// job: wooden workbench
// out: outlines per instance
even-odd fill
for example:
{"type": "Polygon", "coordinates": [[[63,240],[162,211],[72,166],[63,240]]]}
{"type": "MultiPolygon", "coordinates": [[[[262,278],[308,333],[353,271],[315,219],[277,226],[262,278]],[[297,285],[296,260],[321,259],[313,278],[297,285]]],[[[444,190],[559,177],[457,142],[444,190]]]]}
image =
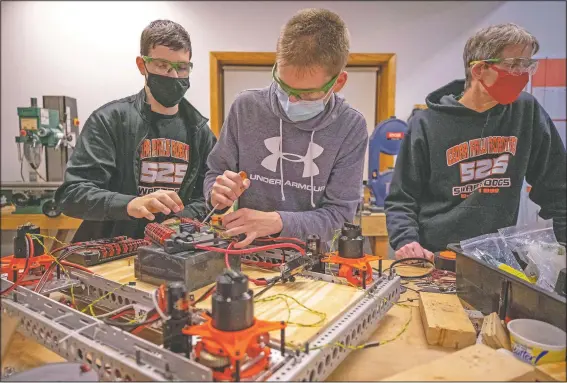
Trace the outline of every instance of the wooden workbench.
{"type": "MultiPolygon", "coordinates": [[[[27,223],[31,223],[38,226],[42,235],[53,237],[64,243],[69,243],[82,222],[82,220],[63,215],[53,218],[51,218],[43,214],[12,214],[14,207],[3,207],[0,219],[0,227],[2,231],[15,231],[18,227],[27,223]]],[[[45,246],[50,249],[56,245],[52,239],[45,239],[45,246]]]]}
{"type": "MultiPolygon", "coordinates": [[[[328,379],[335,381],[377,381],[421,363],[426,363],[453,351],[428,345],[423,330],[417,300],[411,303],[405,302],[409,307],[395,306],[387,313],[372,336],[370,341],[384,341],[395,337],[400,331],[411,315],[412,319],[406,331],[398,338],[392,342],[375,348],[353,351],[328,379]]],[[[261,297],[265,298],[278,294],[286,294],[291,295],[309,308],[326,313],[328,321],[338,310],[354,300],[361,292],[346,286],[308,280],[299,277],[293,284],[275,286],[261,297]]],[[[9,366],[17,371],[21,371],[48,363],[64,361],[61,357],[42,346],[16,332],[2,362],[2,368],[9,366]]],[[[133,273],[133,261],[124,259],[91,268],[96,273],[116,282],[123,283],[135,280],[133,273]]],[[[287,319],[287,313],[283,301],[255,304],[255,313],[258,318],[271,320],[287,319]]],[[[288,339],[295,343],[303,342],[318,331],[319,327],[304,327],[288,326],[288,339]]],[[[291,311],[291,321],[303,323],[312,323],[318,320],[317,316],[301,309],[291,311]]],[[[154,290],[155,286],[137,281],[137,288],[148,291],[154,290]]],[[[399,300],[404,301],[409,298],[417,298],[417,294],[409,289],[399,300]]],[[[261,274],[258,270],[247,268],[246,273],[253,278],[261,274]]],[[[209,303],[205,301],[201,304],[209,308],[209,303]]],[[[197,297],[205,288],[194,293],[197,297]]],[[[292,308],[298,308],[291,300],[292,308]]],[[[260,288],[254,287],[255,292],[260,288]]]]}

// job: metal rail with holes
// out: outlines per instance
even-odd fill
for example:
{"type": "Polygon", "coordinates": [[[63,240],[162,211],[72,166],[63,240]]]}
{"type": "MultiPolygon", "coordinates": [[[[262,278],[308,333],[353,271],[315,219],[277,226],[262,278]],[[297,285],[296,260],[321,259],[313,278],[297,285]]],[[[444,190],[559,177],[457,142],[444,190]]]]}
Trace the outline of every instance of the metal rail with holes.
{"type": "MultiPolygon", "coordinates": [[[[19,318],[21,331],[32,338],[70,361],[88,362],[99,374],[101,380],[154,380],[212,381],[211,370],[183,356],[171,352],[141,338],[108,325],[97,319],[22,287],[17,287],[12,293],[2,299],[2,311],[19,318]]],[[[273,356],[269,370],[257,377],[256,381],[277,381],[324,380],[341,363],[351,350],[340,345],[360,345],[371,335],[385,314],[399,298],[401,291],[400,277],[396,276],[380,277],[374,273],[375,280],[366,289],[364,294],[339,314],[335,320],[325,326],[309,341],[311,350],[292,352],[288,349],[285,356],[280,355],[276,347],[272,350],[273,356]]],[[[148,310],[153,306],[150,293],[141,291],[131,286],[125,286],[99,276],[72,269],[70,273],[72,281],[58,280],[45,286],[48,291],[67,290],[73,283],[74,295],[91,301],[98,300],[96,305],[111,310],[130,304],[136,304],[148,310]]],[[[344,283],[341,279],[328,275],[312,272],[303,272],[302,277],[334,283],[344,283]]],[[[2,290],[13,284],[2,278],[1,283],[2,290]]]]}
{"type": "MultiPolygon", "coordinates": [[[[129,333],[108,325],[99,320],[23,287],[16,287],[13,292],[1,299],[2,311],[20,320],[19,329],[27,335],[68,360],[89,363],[97,372],[102,380],[159,381],[173,380],[190,381],[212,381],[212,373],[209,369],[191,360],[167,350],[129,333]]],[[[9,281],[1,278],[2,291],[13,284],[9,281]]]]}
{"type": "Polygon", "coordinates": [[[81,281],[82,289],[76,289],[74,292],[77,296],[86,297],[90,300],[98,300],[97,305],[106,309],[113,310],[129,304],[136,304],[149,309],[153,307],[151,293],[140,290],[134,287],[115,282],[98,275],[89,273],[79,270],[74,269],[69,271],[71,279],[81,281]]]}
{"type": "MultiPolygon", "coordinates": [[[[378,324],[387,312],[399,298],[401,291],[401,280],[399,276],[380,277],[368,288],[363,296],[352,304],[336,319],[325,327],[310,344],[311,348],[321,348],[297,353],[291,358],[268,379],[268,381],[286,382],[291,381],[323,381],[332,373],[351,351],[347,346],[356,346],[366,341],[375,330],[378,324]]],[[[322,278],[322,274],[314,273],[305,273],[314,279],[322,278]]]]}

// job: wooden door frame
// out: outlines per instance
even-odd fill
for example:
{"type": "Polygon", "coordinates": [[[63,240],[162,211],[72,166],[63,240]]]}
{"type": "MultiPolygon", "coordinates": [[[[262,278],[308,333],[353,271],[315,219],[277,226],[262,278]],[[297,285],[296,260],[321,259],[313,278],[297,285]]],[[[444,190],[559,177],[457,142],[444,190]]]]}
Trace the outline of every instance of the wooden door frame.
{"type": "MultiPolygon", "coordinates": [[[[273,66],[275,62],[275,52],[210,52],[210,126],[214,134],[218,137],[224,120],[224,88],[223,67],[228,65],[233,66],[273,66]]],[[[380,68],[376,83],[376,109],[375,124],[395,115],[396,62],[396,54],[390,53],[353,53],[349,55],[348,66],[376,66],[380,68]]]]}

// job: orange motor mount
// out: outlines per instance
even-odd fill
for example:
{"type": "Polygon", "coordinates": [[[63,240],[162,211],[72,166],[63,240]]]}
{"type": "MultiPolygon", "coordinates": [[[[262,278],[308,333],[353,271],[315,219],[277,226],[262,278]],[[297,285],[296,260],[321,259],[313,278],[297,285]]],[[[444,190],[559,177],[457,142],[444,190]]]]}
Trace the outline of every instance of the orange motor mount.
{"type": "Polygon", "coordinates": [[[238,381],[251,378],[268,368],[270,359],[269,332],[276,330],[281,330],[281,350],[283,355],[285,340],[285,323],[264,321],[254,318],[253,303],[253,294],[248,285],[248,277],[241,273],[231,270],[227,270],[217,278],[216,290],[212,297],[212,316],[203,314],[205,322],[199,325],[187,326],[182,332],[190,337],[198,335],[201,339],[195,346],[196,361],[213,369],[213,378],[217,381],[238,381]]]}
{"type": "Polygon", "coordinates": [[[380,257],[367,255],[364,254],[364,238],[360,226],[349,223],[346,223],[341,230],[341,235],[339,238],[338,252],[328,253],[326,258],[323,259],[322,262],[339,265],[339,277],[345,278],[348,282],[356,286],[361,286],[364,290],[367,284],[371,283],[373,279],[372,267],[369,262],[381,259],[380,257]]]}
{"type": "Polygon", "coordinates": [[[40,235],[40,230],[38,226],[31,224],[26,224],[18,227],[16,234],[13,240],[14,246],[14,255],[6,256],[1,258],[1,272],[2,276],[15,283],[18,279],[20,274],[23,273],[26,267],[26,259],[29,252],[29,266],[28,275],[21,285],[27,285],[37,280],[53,262],[53,257],[44,254],[44,249],[41,243],[36,239],[32,239],[33,245],[33,253],[28,241],[27,234],[36,235],[40,235]]]}

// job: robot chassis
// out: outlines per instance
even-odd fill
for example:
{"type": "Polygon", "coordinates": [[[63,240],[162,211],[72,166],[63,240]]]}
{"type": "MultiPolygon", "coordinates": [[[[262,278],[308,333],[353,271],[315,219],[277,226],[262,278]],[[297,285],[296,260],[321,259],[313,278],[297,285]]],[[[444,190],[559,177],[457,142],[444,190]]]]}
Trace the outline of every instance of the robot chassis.
{"type": "MultiPolygon", "coordinates": [[[[132,286],[120,284],[74,268],[67,276],[50,282],[41,294],[19,286],[2,298],[2,312],[18,319],[21,332],[68,360],[88,363],[98,372],[100,380],[161,381],[213,381],[214,370],[198,362],[193,352],[201,339],[197,336],[189,337],[190,348],[182,353],[176,353],[61,303],[46,296],[55,292],[64,292],[73,287],[75,298],[88,302],[99,299],[97,308],[112,311],[133,303],[140,313],[148,312],[154,308],[152,293],[142,291],[132,286]]],[[[364,293],[355,301],[345,308],[331,321],[321,327],[320,331],[309,339],[301,349],[291,349],[285,346],[285,326],[282,321],[280,342],[268,341],[265,346],[269,348],[269,364],[254,376],[241,379],[238,374],[230,380],[267,381],[321,381],[326,379],[351,351],[349,347],[364,343],[375,330],[378,324],[390,308],[398,301],[401,291],[400,277],[395,275],[385,275],[370,268],[372,275],[362,274],[364,293]]],[[[318,266],[308,267],[296,263],[294,270],[281,266],[282,278],[290,280],[297,276],[339,284],[352,284],[343,279],[325,273],[325,267],[318,266]]],[[[271,251],[254,254],[253,259],[273,263],[280,256],[271,251]]],[[[1,287],[3,291],[12,285],[11,281],[1,278],[1,287]]],[[[245,363],[254,363],[255,357],[245,363]]],[[[328,263],[327,270],[334,266],[328,263]]],[[[340,275],[341,270],[334,270],[340,275]]],[[[309,256],[309,240],[307,246],[309,256]]]]}

